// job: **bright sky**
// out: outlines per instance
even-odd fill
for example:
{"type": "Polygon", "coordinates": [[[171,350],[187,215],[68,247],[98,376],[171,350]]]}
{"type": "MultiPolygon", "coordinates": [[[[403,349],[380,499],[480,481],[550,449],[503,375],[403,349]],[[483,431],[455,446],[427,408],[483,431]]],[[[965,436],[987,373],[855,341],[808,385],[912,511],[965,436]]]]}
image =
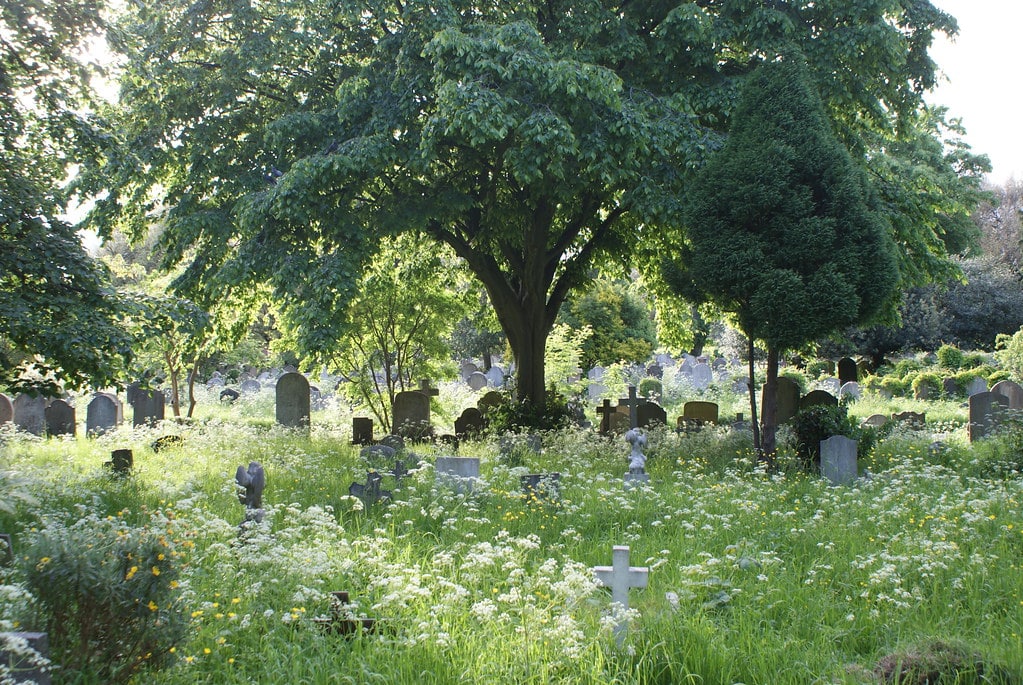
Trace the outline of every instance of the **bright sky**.
{"type": "Polygon", "coordinates": [[[967,132],[965,139],[975,153],[988,154],[994,169],[988,180],[1002,185],[1011,178],[1023,182],[1023,93],[1017,75],[1021,52],[1018,41],[1023,22],[1023,0],[932,0],[933,4],[956,18],[959,25],[959,33],[952,43],[940,36],[930,52],[945,78],[927,99],[931,103],[949,106],[949,115],[962,119],[967,132]]]}

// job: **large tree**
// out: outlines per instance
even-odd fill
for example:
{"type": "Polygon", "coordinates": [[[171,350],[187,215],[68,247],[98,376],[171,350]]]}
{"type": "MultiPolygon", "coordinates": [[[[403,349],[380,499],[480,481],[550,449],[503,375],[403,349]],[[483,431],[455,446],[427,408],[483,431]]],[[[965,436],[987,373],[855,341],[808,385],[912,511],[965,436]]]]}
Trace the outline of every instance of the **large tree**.
{"type": "Polygon", "coordinates": [[[155,212],[164,215],[169,258],[191,260],[180,288],[214,294],[268,281],[298,330],[303,350],[326,349],[345,332],[347,303],[381,234],[417,229],[450,246],[484,285],[516,358],[518,396],[541,405],[544,392],[544,342],[568,293],[588,280],[595,260],[612,257],[624,260],[660,226],[670,226],[689,171],[698,166],[726,130],[738,84],[765,55],[792,41],[805,45],[817,80],[846,140],[856,142],[914,112],[935,74],[927,53],[934,30],[952,31],[955,23],[924,0],[902,0],[751,3],[745,0],[677,2],[409,0],[405,2],[298,0],[169,0],[159,3],[129,2],[129,14],[113,44],[128,57],[123,85],[124,145],[82,187],[109,191],[93,216],[101,228],[120,223],[141,230],[155,212]]]}
{"type": "Polygon", "coordinates": [[[129,353],[128,336],[119,326],[118,305],[103,270],[89,257],[73,227],[63,217],[67,199],[62,189],[72,164],[95,152],[97,126],[82,113],[89,106],[89,70],[76,55],[88,39],[101,31],[98,3],[89,1],[17,2],[6,0],[0,3],[0,146],[4,166],[0,177],[0,384],[13,389],[37,388],[52,394],[61,388],[77,388],[91,382],[100,386],[114,383],[129,353]]]}
{"type": "MultiPolygon", "coordinates": [[[[842,328],[872,319],[893,302],[899,275],[891,227],[866,176],[836,136],[800,55],[764,63],[747,83],[725,145],[698,174],[691,187],[685,215],[686,241],[675,254],[665,256],[665,277],[679,295],[698,300],[709,300],[734,316],[747,337],[765,342],[768,351],[761,433],[753,434],[769,461],[775,452],[776,396],[779,355],[842,328]]],[[[755,412],[755,393],[751,382],[751,406],[755,412]]],[[[752,349],[749,374],[753,377],[752,349]]]]}

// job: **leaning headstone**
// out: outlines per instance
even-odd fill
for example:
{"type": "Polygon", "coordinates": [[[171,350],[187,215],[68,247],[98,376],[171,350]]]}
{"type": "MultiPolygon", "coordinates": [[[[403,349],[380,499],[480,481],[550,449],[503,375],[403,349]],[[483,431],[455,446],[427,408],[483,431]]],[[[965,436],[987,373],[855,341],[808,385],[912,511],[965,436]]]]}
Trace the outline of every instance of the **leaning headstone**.
{"type": "Polygon", "coordinates": [[[527,474],[520,477],[520,482],[523,492],[523,497],[527,502],[545,504],[557,503],[560,499],[560,480],[561,474],[557,472],[551,473],[527,474]]]}
{"type": "Polygon", "coordinates": [[[839,391],[839,397],[848,396],[854,399],[859,399],[861,395],[859,384],[855,380],[842,385],[839,391]]]}
{"type": "Polygon", "coordinates": [[[478,366],[473,362],[465,361],[460,366],[460,375],[463,381],[467,382],[472,374],[478,372],[479,370],[478,366]]]}
{"type": "Polygon", "coordinates": [[[33,397],[26,394],[20,394],[13,400],[13,423],[21,430],[36,436],[43,436],[45,429],[45,416],[46,398],[41,396],[33,397]]]}
{"type": "Polygon", "coordinates": [[[854,481],[857,477],[857,441],[842,435],[836,435],[820,442],[821,474],[834,485],[845,485],[854,481]]]}
{"type": "Polygon", "coordinates": [[[838,406],[838,400],[834,395],[824,390],[814,390],[809,393],[800,399],[799,406],[800,410],[815,406],[838,406]]]}
{"type": "Polygon", "coordinates": [[[469,375],[466,381],[470,388],[475,391],[479,391],[488,386],[489,381],[486,375],[479,371],[475,371],[469,375]]]}
{"type": "Polygon", "coordinates": [[[129,475],[133,466],[133,453],[131,449],[119,449],[112,451],[110,461],[104,463],[104,466],[110,468],[115,475],[123,477],[129,475]]]}
{"type": "Polygon", "coordinates": [[[46,430],[48,435],[53,436],[60,436],[65,435],[76,436],[76,415],[75,408],[63,399],[57,399],[50,403],[45,410],[46,430]]]}
{"type": "Polygon", "coordinates": [[[454,422],[455,436],[461,440],[478,436],[483,430],[485,423],[483,415],[481,411],[474,407],[467,407],[454,422]]]}
{"type": "Polygon", "coordinates": [[[262,387],[261,383],[257,380],[250,378],[242,382],[239,387],[242,393],[258,393],[262,387]]]}
{"type": "MultiPolygon", "coordinates": [[[[991,388],[991,392],[997,394],[1004,396],[1008,401],[1008,408],[1014,410],[1023,409],[1023,387],[1016,383],[1010,380],[1002,380],[997,383],[991,388]]],[[[2,418],[0,418],[0,423],[2,423],[2,418]]]]}
{"type": "Polygon", "coordinates": [[[129,400],[133,410],[133,427],[148,425],[153,426],[165,419],[165,396],[163,392],[157,389],[147,390],[136,388],[129,400]]]}
{"type": "Polygon", "coordinates": [[[705,363],[698,363],[692,367],[692,378],[691,380],[693,387],[699,390],[707,389],[713,380],[713,372],[710,366],[705,363]]]}
{"type": "Polygon", "coordinates": [[[984,378],[974,377],[968,382],[966,390],[968,397],[979,393],[988,392],[988,387],[987,382],[984,378]]]}
{"type": "MultiPolygon", "coordinates": [[[[779,426],[792,420],[795,416],[798,410],[801,392],[799,384],[795,381],[785,376],[781,376],[777,379],[776,402],[777,410],[776,421],[779,426]]],[[[761,405],[763,408],[764,394],[762,391],[761,405]]]]}
{"type": "MultiPolygon", "coordinates": [[[[613,546],[613,566],[598,566],[593,568],[598,586],[611,588],[612,594],[612,602],[619,604],[623,610],[628,610],[629,606],[628,592],[632,588],[646,588],[648,583],[649,569],[645,567],[631,567],[629,559],[630,551],[629,546],[613,546]]],[[[620,647],[624,640],[626,626],[622,624],[616,624],[613,629],[617,643],[620,647]]]]}
{"type": "Polygon", "coordinates": [[[658,425],[667,425],[667,415],[665,410],[657,404],[652,402],[643,402],[637,408],[637,427],[642,428],[658,425]]]}
{"type": "Polygon", "coordinates": [[[472,492],[479,478],[480,470],[480,459],[465,457],[437,457],[435,467],[435,477],[438,484],[451,488],[460,493],[472,492]]]}
{"type": "Polygon", "coordinates": [[[311,403],[310,384],[303,374],[295,372],[290,372],[282,375],[278,380],[275,387],[276,397],[276,406],[275,410],[276,422],[283,426],[293,428],[308,428],[310,424],[311,403]]]}
{"type": "Polygon", "coordinates": [[[13,420],[14,409],[10,398],[6,395],[0,392],[0,425],[14,421],[13,420]]]}
{"type": "Polygon", "coordinates": [[[392,407],[392,423],[394,432],[406,438],[417,440],[430,436],[431,430],[430,397],[419,391],[404,391],[395,395],[392,407]]]}
{"type": "Polygon", "coordinates": [[[265,471],[259,462],[251,461],[247,469],[243,466],[239,466],[236,472],[236,482],[239,487],[238,496],[239,502],[246,508],[243,524],[252,521],[259,523],[263,520],[265,512],[262,506],[262,495],[266,484],[265,471]]]}
{"type": "Polygon", "coordinates": [[[86,423],[87,435],[98,435],[115,429],[123,419],[123,409],[119,400],[115,395],[100,392],[95,394],[87,406],[86,423]]]}
{"type": "Polygon", "coordinates": [[[868,426],[876,428],[879,428],[885,425],[889,420],[889,418],[882,414],[873,414],[864,419],[861,423],[861,426],[868,426]]]}
{"type": "Polygon", "coordinates": [[[855,360],[846,357],[839,360],[837,365],[840,384],[845,385],[846,383],[858,381],[858,369],[855,360]]]}
{"type": "Polygon", "coordinates": [[[390,491],[381,489],[382,476],[378,472],[370,471],[367,473],[366,484],[355,482],[351,483],[349,487],[349,495],[360,499],[366,507],[371,506],[377,502],[383,500],[390,500],[393,495],[390,491]]]}
{"type": "Polygon", "coordinates": [[[969,398],[969,415],[968,436],[971,443],[988,436],[997,428],[1001,420],[1003,411],[1008,409],[1008,400],[1005,396],[987,391],[973,394],[969,398]]]}
{"type": "Polygon", "coordinates": [[[370,445],[373,441],[373,419],[366,417],[353,417],[353,436],[352,443],[358,445],[370,445]]]}
{"type": "Polygon", "coordinates": [[[5,675],[3,683],[34,683],[38,685],[51,685],[52,681],[50,671],[48,634],[36,632],[5,632],[0,634],[0,668],[0,675],[11,673],[9,677],[5,675]]]}
{"type": "Polygon", "coordinates": [[[220,402],[225,402],[230,404],[238,400],[241,394],[236,390],[232,388],[225,388],[220,392],[219,397],[220,402]]]}
{"type": "Polygon", "coordinates": [[[390,434],[385,436],[379,441],[381,445],[384,445],[392,448],[396,451],[400,451],[405,449],[404,439],[401,435],[390,434]]]}

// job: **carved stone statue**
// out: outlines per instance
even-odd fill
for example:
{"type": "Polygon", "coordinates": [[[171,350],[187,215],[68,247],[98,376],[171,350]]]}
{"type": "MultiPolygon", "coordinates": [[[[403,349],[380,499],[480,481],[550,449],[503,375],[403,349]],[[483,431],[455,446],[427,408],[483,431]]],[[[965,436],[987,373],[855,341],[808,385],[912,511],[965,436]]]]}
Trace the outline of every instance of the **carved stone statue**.
{"type": "Polygon", "coordinates": [[[246,507],[245,521],[255,520],[257,523],[262,521],[265,512],[262,508],[262,494],[265,487],[265,473],[263,468],[258,462],[252,461],[249,465],[247,470],[244,466],[239,466],[236,475],[236,481],[241,488],[238,493],[239,502],[246,507]]]}
{"type": "Polygon", "coordinates": [[[637,429],[631,429],[625,433],[624,438],[631,446],[631,452],[629,456],[629,474],[644,474],[646,457],[641,451],[647,444],[647,439],[644,433],[637,429]]]}

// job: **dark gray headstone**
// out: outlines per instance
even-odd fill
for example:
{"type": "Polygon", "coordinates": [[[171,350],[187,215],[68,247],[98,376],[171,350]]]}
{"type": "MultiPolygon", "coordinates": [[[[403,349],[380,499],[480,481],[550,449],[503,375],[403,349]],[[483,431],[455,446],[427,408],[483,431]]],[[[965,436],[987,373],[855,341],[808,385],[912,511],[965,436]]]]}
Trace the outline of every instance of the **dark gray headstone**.
{"type": "Polygon", "coordinates": [[[942,380],[942,384],[944,393],[949,396],[952,397],[958,394],[958,385],[955,378],[947,377],[942,380]]]}
{"type": "Polygon", "coordinates": [[[836,435],[820,442],[821,466],[821,474],[834,485],[843,485],[853,482],[857,477],[857,441],[842,435],[836,435]]]}
{"type": "Polygon", "coordinates": [[[392,420],[393,432],[406,438],[413,439],[423,439],[431,434],[430,398],[426,395],[419,391],[405,391],[397,394],[394,399],[392,407],[392,420]]]}
{"type": "Polygon", "coordinates": [[[975,394],[986,392],[988,391],[987,381],[985,379],[978,377],[973,377],[966,386],[967,397],[971,396],[975,394]]]}
{"type": "MultiPolygon", "coordinates": [[[[777,416],[776,421],[779,426],[792,420],[798,411],[801,392],[799,384],[795,381],[785,376],[780,376],[777,380],[777,389],[776,393],[777,405],[777,416]]],[[[763,408],[764,394],[762,391],[761,406],[763,408]]]]}
{"type": "Polygon", "coordinates": [[[308,428],[310,424],[311,398],[309,381],[302,374],[295,372],[290,372],[282,375],[276,383],[276,422],[283,426],[293,428],[308,428]]]}
{"type": "Polygon", "coordinates": [[[987,391],[973,394],[969,398],[969,417],[968,434],[970,443],[989,436],[999,426],[1004,410],[1008,409],[1008,400],[1005,396],[987,391]]]}
{"type": "Polygon", "coordinates": [[[373,419],[366,417],[353,417],[353,444],[360,445],[370,445],[373,441],[373,419]]]}
{"type": "Polygon", "coordinates": [[[65,435],[76,436],[76,415],[75,408],[63,399],[58,399],[51,402],[45,409],[46,429],[49,436],[60,436],[65,435]]]}
{"type": "Polygon", "coordinates": [[[504,405],[506,402],[506,397],[496,390],[492,390],[484,394],[477,402],[477,406],[481,412],[485,415],[492,409],[504,405]]]}
{"type": "Polygon", "coordinates": [[[997,383],[991,388],[991,392],[1002,395],[1008,399],[1008,408],[1014,410],[1023,409],[1023,387],[1016,383],[1010,380],[1002,380],[997,383]]]}
{"type": "Polygon", "coordinates": [[[834,395],[824,390],[814,390],[809,393],[800,399],[799,406],[800,410],[815,406],[838,406],[838,400],[834,395]]]}
{"type": "Polygon", "coordinates": [[[846,357],[839,360],[837,366],[840,385],[844,385],[849,382],[858,382],[858,369],[855,360],[846,357]]]}
{"type": "Polygon", "coordinates": [[[473,406],[465,409],[459,417],[455,420],[454,425],[455,435],[460,439],[464,439],[476,436],[483,430],[485,422],[481,411],[473,406]]]}
{"type": "Polygon", "coordinates": [[[45,429],[45,416],[46,398],[41,396],[33,397],[26,394],[20,394],[13,400],[13,423],[21,430],[34,435],[43,436],[45,429]]]}
{"type": "Polygon", "coordinates": [[[527,474],[520,477],[520,482],[523,492],[523,498],[529,503],[538,503],[542,504],[555,503],[560,500],[560,473],[555,472],[551,473],[527,474]]]}
{"type": "Polygon", "coordinates": [[[381,488],[382,479],[382,475],[375,471],[368,471],[365,483],[354,482],[349,485],[349,495],[360,499],[368,507],[379,501],[392,499],[392,493],[381,488]]]}
{"type": "Polygon", "coordinates": [[[12,400],[6,395],[0,392],[0,425],[14,421],[13,420],[13,416],[14,410],[12,400]]]}
{"type": "Polygon", "coordinates": [[[7,632],[0,634],[0,664],[12,673],[10,682],[17,683],[34,683],[38,685],[51,685],[52,681],[49,667],[44,665],[50,658],[48,639],[47,633],[27,632],[7,632]],[[21,643],[31,649],[35,654],[31,656],[26,656],[21,645],[14,649],[6,648],[12,642],[21,643]]]}
{"type": "Polygon", "coordinates": [[[667,425],[667,415],[665,410],[657,404],[652,402],[643,402],[637,408],[637,427],[650,427],[656,424],[663,425],[667,425]]]}
{"type": "Polygon", "coordinates": [[[246,508],[245,521],[252,521],[261,522],[264,515],[262,507],[262,495],[266,484],[265,471],[259,462],[252,461],[247,468],[243,466],[239,466],[236,472],[236,482],[239,487],[238,495],[239,501],[246,508]]]}
{"type": "Polygon", "coordinates": [[[95,394],[87,407],[86,426],[87,435],[98,435],[117,428],[123,418],[123,408],[118,398],[112,394],[99,392],[95,394]]]}
{"type": "Polygon", "coordinates": [[[110,461],[103,464],[111,469],[115,475],[121,476],[125,476],[129,475],[133,466],[133,453],[131,449],[120,449],[112,451],[110,461]]]}
{"type": "Polygon", "coordinates": [[[146,390],[137,387],[130,396],[130,403],[133,409],[133,426],[154,425],[165,418],[165,394],[158,389],[146,390]]]}
{"type": "Polygon", "coordinates": [[[256,393],[260,391],[262,387],[261,383],[257,380],[251,378],[241,382],[239,387],[242,393],[256,393]]]}

